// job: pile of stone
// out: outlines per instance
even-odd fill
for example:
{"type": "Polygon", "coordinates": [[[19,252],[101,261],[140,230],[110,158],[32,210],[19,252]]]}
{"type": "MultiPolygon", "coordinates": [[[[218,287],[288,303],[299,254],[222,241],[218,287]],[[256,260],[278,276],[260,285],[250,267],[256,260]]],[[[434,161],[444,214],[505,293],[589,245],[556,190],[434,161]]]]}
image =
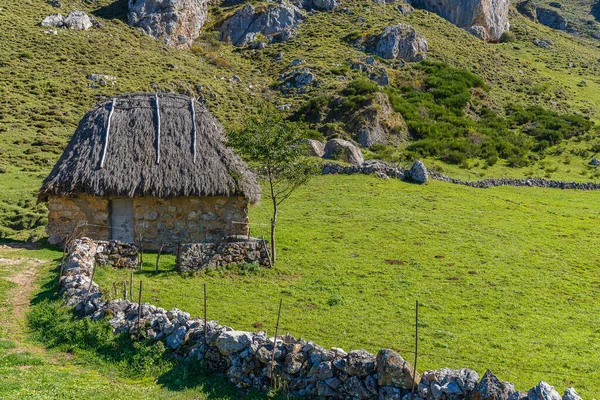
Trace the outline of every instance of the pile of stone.
{"type": "MultiPolygon", "coordinates": [[[[161,341],[178,356],[191,362],[203,362],[206,368],[225,373],[231,382],[241,389],[267,390],[274,376],[292,397],[345,399],[414,400],[460,400],[464,399],[493,400],[523,399],[534,400],[561,400],[561,396],[548,383],[542,382],[527,393],[515,392],[512,384],[499,381],[489,370],[480,382],[476,371],[465,368],[456,370],[446,368],[424,372],[422,378],[405,359],[390,349],[381,349],[376,356],[364,350],[345,351],[339,348],[326,349],[310,341],[295,338],[289,334],[283,337],[268,338],[265,332],[251,333],[220,325],[215,321],[205,321],[175,308],[168,311],[147,303],[139,304],[126,300],[104,300],[98,286],[91,279],[98,245],[90,239],[83,238],[72,243],[60,282],[60,290],[66,301],[80,315],[96,320],[107,316],[115,334],[128,334],[143,340],[161,341]],[[415,396],[411,396],[412,387],[416,387],[415,396]]],[[[568,388],[562,400],[582,400],[573,388],[568,388]]]]}
{"type": "Polygon", "coordinates": [[[108,264],[117,268],[135,268],[137,265],[138,249],[136,245],[131,243],[127,243],[115,240],[108,241],[97,241],[96,245],[95,262],[99,264],[108,264]]]}
{"type": "Polygon", "coordinates": [[[179,254],[178,266],[179,272],[187,272],[220,267],[231,264],[252,263],[257,263],[262,266],[266,267],[270,267],[270,262],[269,247],[266,241],[254,238],[248,238],[244,237],[244,240],[236,241],[226,241],[222,243],[204,243],[182,244],[179,254]]]}

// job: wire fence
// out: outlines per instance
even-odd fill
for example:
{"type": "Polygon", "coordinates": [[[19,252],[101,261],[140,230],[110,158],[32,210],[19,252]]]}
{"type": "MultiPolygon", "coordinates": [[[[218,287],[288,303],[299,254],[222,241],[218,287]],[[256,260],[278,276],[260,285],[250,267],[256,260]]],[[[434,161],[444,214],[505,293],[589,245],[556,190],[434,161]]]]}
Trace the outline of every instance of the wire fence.
{"type": "MultiPolygon", "coordinates": [[[[434,316],[422,311],[419,321],[407,320],[397,321],[393,314],[382,321],[381,315],[356,315],[339,317],[333,307],[325,312],[318,310],[311,313],[303,306],[294,303],[294,297],[283,297],[282,323],[277,326],[281,337],[287,333],[333,347],[343,347],[347,350],[354,349],[365,349],[374,353],[381,348],[388,348],[397,352],[410,362],[416,355],[420,365],[438,368],[450,366],[455,368],[492,369],[496,374],[517,377],[525,373],[547,380],[559,379],[566,384],[590,382],[600,377],[600,357],[592,357],[600,353],[600,343],[594,343],[583,340],[579,345],[557,341],[545,341],[540,336],[527,341],[527,353],[536,354],[556,348],[567,349],[572,353],[591,353],[591,357],[580,364],[581,358],[574,357],[570,360],[552,360],[550,356],[541,363],[534,360],[526,360],[510,357],[510,343],[501,357],[489,343],[494,340],[510,341],[510,335],[472,332],[466,329],[456,332],[448,332],[448,327],[435,323],[434,316]],[[436,348],[435,335],[438,330],[451,335],[447,348],[436,348]],[[415,326],[417,322],[421,329],[418,338],[418,350],[413,346],[415,338],[415,326]],[[546,368],[543,364],[562,364],[562,369],[546,368]],[[464,352],[466,347],[478,349],[470,353],[464,352]],[[460,344],[466,340],[473,341],[468,346],[460,344]],[[306,328],[308,321],[310,329],[306,328]]],[[[259,331],[264,330],[271,335],[275,333],[280,298],[270,297],[249,297],[244,293],[222,292],[219,287],[209,287],[207,296],[202,295],[201,291],[191,292],[185,288],[184,293],[170,298],[170,302],[186,305],[201,314],[203,303],[208,303],[208,320],[216,320],[235,328],[259,331]],[[256,323],[248,323],[248,314],[257,317],[256,323]]],[[[177,288],[168,286],[158,278],[144,280],[144,301],[160,306],[162,294],[172,294],[177,288]]],[[[411,308],[407,301],[404,308],[411,308]]],[[[513,344],[523,346],[522,342],[513,344]]],[[[198,288],[203,284],[198,281],[198,288]]],[[[587,322],[581,318],[580,323],[587,322]]]]}

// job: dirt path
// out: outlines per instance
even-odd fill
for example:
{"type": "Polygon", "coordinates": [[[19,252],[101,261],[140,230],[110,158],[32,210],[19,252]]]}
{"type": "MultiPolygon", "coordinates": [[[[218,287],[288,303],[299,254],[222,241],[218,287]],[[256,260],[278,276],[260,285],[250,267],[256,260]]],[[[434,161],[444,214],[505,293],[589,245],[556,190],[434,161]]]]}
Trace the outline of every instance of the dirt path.
{"type": "Polygon", "coordinates": [[[39,267],[46,262],[35,258],[0,258],[0,267],[5,270],[12,270],[13,274],[3,278],[17,285],[11,290],[8,298],[13,311],[9,318],[4,318],[3,324],[9,338],[21,344],[22,333],[26,330],[26,314],[29,307],[35,285],[36,278],[39,271],[39,267]]]}

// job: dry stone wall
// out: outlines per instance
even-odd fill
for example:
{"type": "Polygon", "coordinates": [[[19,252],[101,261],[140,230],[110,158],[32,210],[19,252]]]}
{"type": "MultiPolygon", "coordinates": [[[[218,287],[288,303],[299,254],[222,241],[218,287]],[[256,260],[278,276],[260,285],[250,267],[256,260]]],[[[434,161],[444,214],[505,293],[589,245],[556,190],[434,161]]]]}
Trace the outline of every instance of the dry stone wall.
{"type": "Polygon", "coordinates": [[[94,257],[96,264],[110,265],[116,268],[134,268],[137,266],[138,258],[138,247],[134,244],[121,242],[114,240],[109,241],[96,241],[96,252],[94,257]]]}
{"type": "Polygon", "coordinates": [[[166,310],[147,303],[140,304],[124,300],[104,300],[97,284],[91,280],[95,257],[98,250],[97,244],[91,239],[84,238],[73,242],[60,279],[60,290],[67,304],[73,307],[79,315],[96,320],[108,318],[115,334],[123,333],[137,336],[138,314],[142,340],[161,341],[178,356],[191,362],[203,363],[206,368],[224,373],[234,385],[243,390],[251,389],[265,390],[270,386],[272,373],[292,397],[373,400],[413,400],[410,392],[414,381],[416,385],[415,400],[582,400],[573,388],[568,388],[562,398],[552,386],[543,381],[527,392],[515,391],[513,384],[501,381],[488,370],[480,381],[478,374],[470,369],[443,369],[426,371],[421,375],[415,374],[411,365],[398,354],[389,349],[381,349],[376,356],[364,350],[345,351],[338,348],[326,349],[313,342],[287,335],[276,340],[267,337],[265,332],[247,332],[220,325],[215,321],[205,321],[199,318],[191,318],[190,314],[177,309],[166,310]]]}
{"type": "MultiPolygon", "coordinates": [[[[475,181],[465,181],[436,172],[427,170],[428,178],[446,182],[456,184],[477,188],[487,188],[500,186],[533,187],[565,189],[590,190],[600,190],[600,184],[589,182],[569,182],[536,178],[519,179],[515,178],[492,178],[475,181]]],[[[384,179],[395,178],[408,181],[413,180],[410,175],[408,170],[402,167],[393,167],[388,165],[382,161],[376,160],[370,160],[360,165],[346,166],[335,163],[326,163],[322,169],[322,174],[373,174],[384,179]]]]}
{"type": "Polygon", "coordinates": [[[241,237],[239,236],[220,243],[199,243],[183,244],[179,252],[178,267],[179,271],[183,272],[187,272],[220,267],[231,264],[248,263],[256,263],[266,267],[270,267],[269,249],[266,242],[255,238],[241,237]]]}

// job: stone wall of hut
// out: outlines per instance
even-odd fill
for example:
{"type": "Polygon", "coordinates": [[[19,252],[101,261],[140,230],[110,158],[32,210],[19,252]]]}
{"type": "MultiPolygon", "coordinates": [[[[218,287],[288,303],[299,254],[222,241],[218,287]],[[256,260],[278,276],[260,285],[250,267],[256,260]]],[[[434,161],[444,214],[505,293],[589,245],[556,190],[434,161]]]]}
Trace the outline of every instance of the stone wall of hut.
{"type": "MultiPolygon", "coordinates": [[[[240,235],[248,235],[248,203],[243,197],[218,197],[178,197],[166,199],[151,197],[137,197],[133,198],[134,214],[134,233],[136,240],[142,236],[144,250],[157,250],[163,243],[165,251],[174,251],[178,243],[218,242],[229,236],[240,235]]],[[[49,241],[53,244],[61,244],[76,231],[78,237],[86,236],[96,240],[110,240],[110,230],[109,199],[81,194],[75,197],[51,196],[48,201],[49,220],[46,230],[49,235],[49,241]]]]}

